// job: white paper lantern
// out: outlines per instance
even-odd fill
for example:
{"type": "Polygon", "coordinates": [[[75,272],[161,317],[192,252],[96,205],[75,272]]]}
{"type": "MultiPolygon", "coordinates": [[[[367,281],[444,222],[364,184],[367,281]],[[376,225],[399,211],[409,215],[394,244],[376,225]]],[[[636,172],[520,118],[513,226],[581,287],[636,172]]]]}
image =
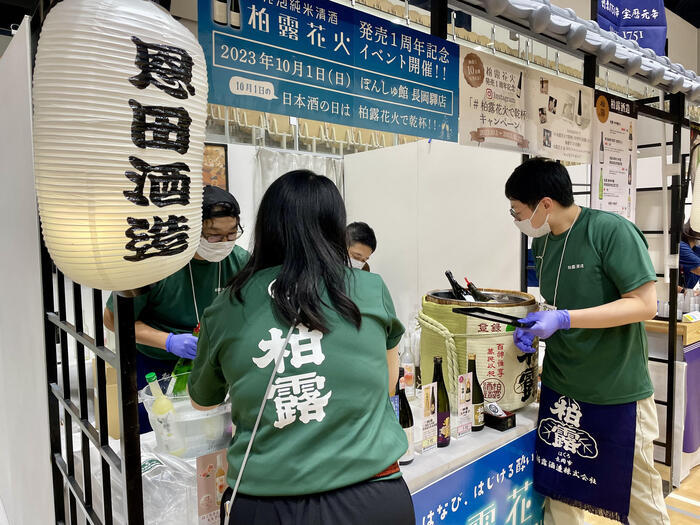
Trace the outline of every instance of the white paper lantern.
{"type": "Polygon", "coordinates": [[[33,85],[35,174],[37,194],[44,239],[54,262],[69,278],[86,286],[108,290],[134,289],[157,281],[181,269],[195,253],[201,233],[202,165],[208,89],[204,54],[194,35],[171,15],[149,0],[65,0],[52,8],[44,23],[38,45],[33,85]]]}

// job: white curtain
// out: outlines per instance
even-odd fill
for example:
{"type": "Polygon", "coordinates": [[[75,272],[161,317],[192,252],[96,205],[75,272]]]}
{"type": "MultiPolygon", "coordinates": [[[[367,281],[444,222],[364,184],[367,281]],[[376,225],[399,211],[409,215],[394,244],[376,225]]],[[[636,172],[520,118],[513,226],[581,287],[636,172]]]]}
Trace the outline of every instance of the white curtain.
{"type": "Polygon", "coordinates": [[[319,175],[325,176],[332,180],[338,188],[344,198],[343,163],[342,158],[325,155],[320,155],[309,153],[289,152],[264,148],[258,148],[254,188],[255,209],[257,209],[264,193],[271,184],[281,176],[290,171],[298,169],[308,169],[319,175]]]}

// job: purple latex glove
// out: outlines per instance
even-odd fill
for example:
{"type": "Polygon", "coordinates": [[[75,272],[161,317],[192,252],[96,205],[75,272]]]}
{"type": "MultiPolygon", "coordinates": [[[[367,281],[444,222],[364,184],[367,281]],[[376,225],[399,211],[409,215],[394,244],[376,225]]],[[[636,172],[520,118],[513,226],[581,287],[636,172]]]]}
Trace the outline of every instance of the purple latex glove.
{"type": "Polygon", "coordinates": [[[527,333],[527,329],[517,328],[514,333],[514,341],[519,350],[525,353],[533,353],[538,349],[533,346],[535,336],[528,332],[527,333]]]}
{"type": "Polygon", "coordinates": [[[176,334],[170,333],[166,340],[166,351],[180,357],[188,359],[193,359],[196,357],[197,349],[197,343],[198,339],[193,335],[188,333],[180,334],[176,334]]]}

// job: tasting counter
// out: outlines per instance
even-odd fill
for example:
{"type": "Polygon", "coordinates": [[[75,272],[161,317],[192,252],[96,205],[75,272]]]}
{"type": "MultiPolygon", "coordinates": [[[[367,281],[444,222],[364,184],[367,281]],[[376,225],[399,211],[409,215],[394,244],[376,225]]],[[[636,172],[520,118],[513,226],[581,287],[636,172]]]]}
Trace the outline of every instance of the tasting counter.
{"type": "MultiPolygon", "coordinates": [[[[676,352],[675,362],[673,456],[673,486],[679,486],[682,480],[689,475],[691,469],[700,464],[700,322],[691,323],[677,322],[676,352]]],[[[668,356],[668,320],[655,319],[645,323],[649,347],[649,368],[655,390],[655,399],[665,404],[656,404],[659,423],[659,442],[666,443],[667,399],[668,356]]],[[[664,459],[665,449],[657,444],[654,457],[658,461],[664,459]]]]}

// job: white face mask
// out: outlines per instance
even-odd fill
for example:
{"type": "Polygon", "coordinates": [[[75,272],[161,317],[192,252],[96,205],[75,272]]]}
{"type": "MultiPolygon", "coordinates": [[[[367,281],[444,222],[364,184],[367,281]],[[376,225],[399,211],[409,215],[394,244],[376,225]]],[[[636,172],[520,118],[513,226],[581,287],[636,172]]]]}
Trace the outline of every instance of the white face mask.
{"type": "Polygon", "coordinates": [[[213,243],[208,242],[204,237],[200,237],[200,244],[197,250],[197,254],[209,262],[220,262],[231,254],[235,245],[235,241],[225,241],[213,243]]]}
{"type": "Polygon", "coordinates": [[[540,201],[533,212],[532,216],[527,220],[514,221],[516,226],[521,232],[529,237],[538,238],[546,235],[552,231],[548,222],[549,215],[548,213],[543,224],[537,228],[533,227],[531,220],[538,208],[541,201],[540,201]]]}
{"type": "Polygon", "coordinates": [[[352,258],[350,258],[351,265],[353,268],[361,270],[364,267],[365,263],[365,262],[352,258]]]}

